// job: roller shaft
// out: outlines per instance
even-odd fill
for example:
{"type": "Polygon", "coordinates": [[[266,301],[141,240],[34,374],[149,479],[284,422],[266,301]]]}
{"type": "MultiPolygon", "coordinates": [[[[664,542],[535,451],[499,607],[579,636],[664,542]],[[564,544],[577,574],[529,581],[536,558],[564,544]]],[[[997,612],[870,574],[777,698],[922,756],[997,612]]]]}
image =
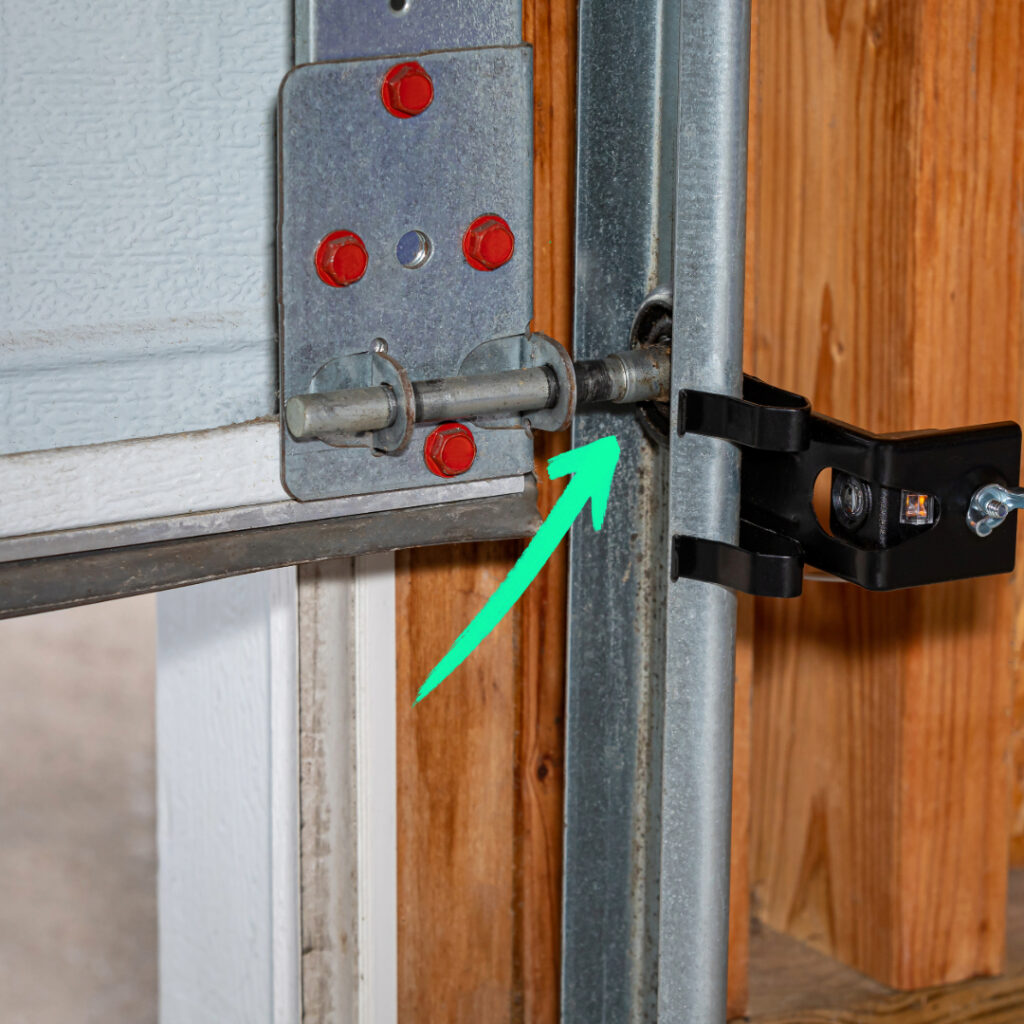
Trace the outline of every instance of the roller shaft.
{"type": "MultiPolygon", "coordinates": [[[[415,422],[426,423],[514,413],[521,414],[554,407],[559,397],[559,383],[552,369],[544,366],[413,382],[415,422]]],[[[388,428],[397,417],[397,400],[387,384],[325,393],[294,396],[286,404],[286,420],[289,431],[298,440],[356,434],[388,428]]],[[[583,361],[574,364],[578,406],[603,402],[626,403],[667,399],[669,356],[667,348],[658,347],[613,354],[601,360],[583,361]]]]}

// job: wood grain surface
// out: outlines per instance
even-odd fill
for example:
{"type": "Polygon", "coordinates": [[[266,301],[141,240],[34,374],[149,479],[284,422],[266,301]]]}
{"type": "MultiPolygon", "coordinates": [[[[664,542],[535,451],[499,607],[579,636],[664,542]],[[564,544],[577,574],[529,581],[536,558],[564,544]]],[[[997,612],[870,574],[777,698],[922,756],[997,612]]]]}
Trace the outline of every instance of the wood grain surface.
{"type": "Polygon", "coordinates": [[[398,649],[397,661],[399,1021],[404,1024],[421,1021],[467,1022],[512,1020],[516,840],[515,773],[516,693],[520,662],[520,613],[509,614],[471,659],[420,705],[412,705],[420,683],[506,574],[517,546],[510,542],[413,550],[399,553],[396,563],[398,649]]]}
{"type": "Polygon", "coordinates": [[[749,1024],[998,1024],[1017,1024],[1024,1019],[1024,975],[976,981],[962,985],[891,996],[853,1008],[798,1011],[752,1017],[749,1024]]]}
{"type": "MultiPolygon", "coordinates": [[[[1024,105],[1019,57],[1024,9],[1020,2],[837,0],[815,3],[754,0],[748,235],[747,369],[808,396],[818,410],[876,430],[907,429],[1022,418],[1020,376],[1024,105]]],[[[1002,965],[1009,828],[1011,682],[1020,642],[1013,585],[1006,577],[885,595],[869,594],[839,583],[808,583],[801,601],[758,603],[753,723],[752,862],[756,911],[770,924],[813,943],[894,987],[914,988],[998,971],[1002,965]]],[[[1018,779],[1023,761],[1019,739],[1014,748],[1018,779]]]]}
{"type": "Polygon", "coordinates": [[[1024,872],[1017,870],[1010,873],[1007,925],[1007,955],[1006,976],[996,979],[982,978],[903,994],[895,992],[802,943],[758,923],[751,940],[751,995],[748,1024],[869,1024],[895,1021],[901,1024],[969,1024],[982,1021],[1006,1024],[1024,1019],[1024,872]]]}
{"type": "MultiPolygon", "coordinates": [[[[522,548],[510,543],[413,550],[399,555],[397,563],[399,658],[399,1012],[401,1021],[491,1022],[520,1021],[553,1024],[557,1021],[560,959],[566,563],[564,547],[557,552],[504,622],[431,698],[413,710],[410,703],[420,682],[501,581],[522,548]]],[[[569,345],[571,337],[575,132],[576,7],[574,0],[525,0],[524,40],[534,46],[535,242],[534,265],[534,327],[569,345]]],[[[568,435],[538,434],[536,447],[538,467],[568,445],[568,435]]],[[[539,508],[545,516],[563,488],[539,472],[539,508]]]]}
{"type": "Polygon", "coordinates": [[[351,626],[354,559],[340,559],[298,566],[298,666],[301,953],[302,1024],[342,1024],[359,1019],[359,915],[356,699],[352,669],[351,626]]]}
{"type": "MultiPolygon", "coordinates": [[[[517,808],[516,997],[523,1022],[557,1024],[559,1006],[562,870],[567,569],[567,545],[563,543],[521,601],[521,661],[515,777],[517,808]]],[[[574,287],[575,121],[577,11],[575,0],[524,0],[524,40],[534,46],[534,194],[535,198],[534,329],[548,334],[571,348],[574,287]]],[[[564,481],[550,481],[540,467],[570,444],[568,434],[538,433],[535,451],[538,467],[540,512],[544,518],[564,489],[564,481]]]]}

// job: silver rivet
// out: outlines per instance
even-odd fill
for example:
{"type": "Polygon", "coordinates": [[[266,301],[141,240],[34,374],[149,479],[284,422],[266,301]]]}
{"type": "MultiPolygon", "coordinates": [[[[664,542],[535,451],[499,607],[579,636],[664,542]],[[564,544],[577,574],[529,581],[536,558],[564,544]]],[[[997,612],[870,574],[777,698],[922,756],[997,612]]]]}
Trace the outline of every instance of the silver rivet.
{"type": "Polygon", "coordinates": [[[429,260],[432,250],[432,246],[429,238],[423,232],[416,230],[407,231],[399,240],[396,249],[396,256],[400,264],[407,269],[416,269],[421,267],[429,260]]]}

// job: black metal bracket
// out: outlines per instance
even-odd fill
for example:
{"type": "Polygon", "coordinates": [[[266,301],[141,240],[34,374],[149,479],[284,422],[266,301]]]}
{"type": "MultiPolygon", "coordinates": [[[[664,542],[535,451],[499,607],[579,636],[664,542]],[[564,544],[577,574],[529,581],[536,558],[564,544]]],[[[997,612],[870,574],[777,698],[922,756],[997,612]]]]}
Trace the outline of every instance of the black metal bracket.
{"type": "Polygon", "coordinates": [[[674,536],[672,576],[712,582],[757,595],[793,597],[801,593],[804,563],[871,590],[889,590],[1013,571],[1015,556],[1015,522],[982,538],[969,528],[966,515],[973,495],[983,484],[1017,485],[1022,433],[1017,423],[1005,422],[958,429],[875,434],[813,412],[807,399],[748,376],[744,380],[742,399],[686,389],[679,394],[678,431],[726,439],[742,448],[740,544],[734,545],[688,536],[674,536]],[[815,484],[823,470],[832,473],[827,530],[820,522],[813,503],[815,484]]]}

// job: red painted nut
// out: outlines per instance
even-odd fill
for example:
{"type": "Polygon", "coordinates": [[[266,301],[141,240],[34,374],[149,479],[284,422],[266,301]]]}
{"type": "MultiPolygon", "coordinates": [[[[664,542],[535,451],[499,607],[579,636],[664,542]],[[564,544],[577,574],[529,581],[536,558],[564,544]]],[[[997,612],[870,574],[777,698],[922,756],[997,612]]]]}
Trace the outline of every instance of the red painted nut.
{"type": "Polygon", "coordinates": [[[436,475],[447,477],[456,476],[466,472],[473,464],[476,454],[476,445],[471,431],[462,424],[454,422],[446,422],[441,424],[428,435],[424,448],[424,460],[429,470],[436,475]]]}
{"type": "Polygon", "coordinates": [[[477,270],[493,271],[506,263],[513,257],[515,238],[507,222],[498,215],[485,215],[474,220],[465,233],[463,240],[463,252],[468,263],[477,270]]]}
{"type": "Polygon", "coordinates": [[[317,273],[323,282],[333,287],[344,287],[355,283],[364,276],[368,263],[368,254],[362,239],[356,234],[349,231],[337,231],[327,235],[320,243],[315,254],[315,262],[317,273]]]}
{"type": "Polygon", "coordinates": [[[394,116],[401,119],[414,117],[424,112],[433,101],[433,87],[431,78],[424,68],[417,62],[408,62],[393,66],[385,75],[381,89],[381,98],[386,109],[394,116]]]}

